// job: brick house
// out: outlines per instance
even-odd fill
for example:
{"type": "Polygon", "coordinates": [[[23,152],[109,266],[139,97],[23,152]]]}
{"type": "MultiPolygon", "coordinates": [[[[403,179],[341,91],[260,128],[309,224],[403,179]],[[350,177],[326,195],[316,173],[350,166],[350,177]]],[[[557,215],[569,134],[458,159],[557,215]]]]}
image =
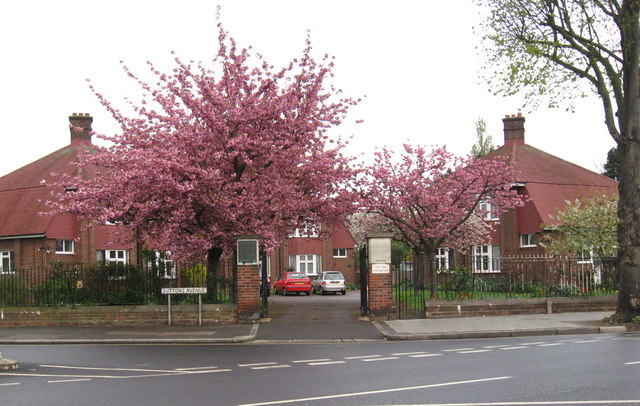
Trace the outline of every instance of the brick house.
{"type": "MultiPolygon", "coordinates": [[[[499,217],[489,214],[485,220],[496,223],[489,244],[472,247],[465,262],[469,269],[479,273],[500,271],[500,262],[496,259],[506,256],[528,256],[548,254],[547,249],[538,243],[545,232],[542,226],[558,224],[555,216],[571,202],[579,198],[587,198],[599,195],[616,195],[618,191],[618,184],[615,180],[591,171],[540,150],[525,143],[525,118],[519,114],[504,117],[504,145],[487,155],[485,159],[490,159],[497,156],[506,156],[516,166],[516,181],[514,186],[518,193],[530,199],[524,206],[508,212],[499,217]]],[[[440,250],[438,260],[441,264],[447,261],[450,254],[444,250],[440,250]]]]}
{"type": "MultiPolygon", "coordinates": [[[[86,179],[95,175],[95,170],[88,168],[79,169],[71,163],[77,160],[80,153],[94,150],[91,138],[93,118],[88,114],[74,114],[70,116],[70,144],[0,178],[0,272],[10,273],[15,268],[38,266],[46,267],[58,262],[89,264],[101,260],[120,263],[137,263],[139,248],[132,238],[123,238],[126,233],[118,232],[118,226],[109,225],[83,230],[75,215],[62,215],[48,216],[39,214],[48,211],[45,202],[51,195],[52,174],[75,174],[86,179]]],[[[270,273],[275,276],[289,266],[314,276],[320,270],[341,270],[351,283],[357,280],[353,257],[355,242],[346,228],[342,227],[331,232],[330,237],[323,240],[294,234],[280,249],[270,255],[269,266],[270,273]]]]}
{"type": "Polygon", "coordinates": [[[316,235],[312,235],[296,230],[285,243],[269,255],[269,267],[271,278],[277,278],[287,268],[306,273],[312,278],[322,271],[341,271],[347,282],[358,283],[359,279],[358,270],[354,257],[355,241],[346,226],[342,225],[330,230],[328,237],[321,239],[316,235]]]}
{"type": "Polygon", "coordinates": [[[84,231],[75,215],[41,215],[48,210],[45,203],[51,193],[52,173],[61,174],[75,174],[80,177],[92,177],[94,171],[90,168],[79,169],[72,164],[82,152],[89,152],[93,151],[91,127],[93,119],[89,114],[74,114],[69,117],[70,125],[70,144],[0,178],[0,272],[9,273],[15,268],[39,266],[49,266],[56,262],[79,263],[91,263],[99,259],[123,263],[136,260],[136,251],[132,242],[117,238],[117,227],[107,225],[84,231]]]}

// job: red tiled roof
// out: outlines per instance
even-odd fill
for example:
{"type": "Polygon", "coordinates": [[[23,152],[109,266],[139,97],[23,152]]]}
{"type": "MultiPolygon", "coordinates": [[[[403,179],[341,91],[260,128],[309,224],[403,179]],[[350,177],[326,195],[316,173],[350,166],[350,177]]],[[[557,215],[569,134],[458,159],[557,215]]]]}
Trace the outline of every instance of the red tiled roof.
{"type": "MultiPolygon", "coordinates": [[[[71,163],[78,159],[78,155],[81,150],[89,151],[93,149],[90,142],[83,142],[75,141],[69,145],[4,176],[0,178],[0,236],[13,236],[46,234],[53,219],[49,216],[43,216],[38,214],[47,211],[45,201],[50,198],[51,189],[46,185],[53,182],[52,173],[61,174],[74,174],[78,169],[71,163]]],[[[90,176],[90,171],[84,171],[81,175],[85,177],[90,176]]]]}
{"type": "Polygon", "coordinates": [[[523,143],[509,142],[491,153],[487,157],[507,156],[511,162],[515,162],[517,183],[523,184],[543,223],[548,224],[554,224],[557,211],[563,209],[567,203],[576,199],[601,195],[615,195],[618,191],[618,183],[614,180],[581,167],[523,143]]]}

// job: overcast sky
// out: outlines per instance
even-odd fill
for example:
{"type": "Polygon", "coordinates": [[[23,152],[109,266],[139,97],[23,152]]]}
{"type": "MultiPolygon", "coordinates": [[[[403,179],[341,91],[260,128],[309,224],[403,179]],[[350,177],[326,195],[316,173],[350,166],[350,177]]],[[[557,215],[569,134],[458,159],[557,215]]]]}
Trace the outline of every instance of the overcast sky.
{"type": "Polygon", "coordinates": [[[327,53],[336,57],[335,83],[348,96],[366,97],[350,116],[351,122],[362,118],[365,124],[340,126],[335,132],[345,137],[353,136],[348,152],[369,157],[374,149],[386,145],[396,149],[406,142],[430,146],[446,144],[456,154],[467,154],[475,140],[475,122],[480,116],[486,120],[495,144],[503,144],[502,117],[522,111],[526,118],[526,143],[592,170],[600,170],[613,143],[604,126],[601,104],[597,98],[581,100],[573,114],[560,109],[521,110],[522,101],[492,95],[480,81],[475,47],[480,43],[472,30],[479,15],[470,0],[428,1],[342,1],[194,0],[168,1],[109,0],[104,2],[60,0],[56,1],[0,1],[0,78],[1,82],[0,117],[2,137],[0,175],[4,175],[69,143],[68,116],[74,112],[89,112],[94,118],[93,129],[99,133],[112,134],[119,129],[88,88],[87,78],[117,106],[124,106],[123,97],[139,100],[138,90],[122,71],[119,61],[123,60],[135,73],[146,74],[146,61],[151,61],[167,72],[172,68],[171,50],[184,60],[210,61],[215,54],[217,42],[215,14],[217,5],[222,6],[222,23],[242,47],[251,46],[275,66],[281,66],[301,54],[308,29],[317,57],[327,53]]]}

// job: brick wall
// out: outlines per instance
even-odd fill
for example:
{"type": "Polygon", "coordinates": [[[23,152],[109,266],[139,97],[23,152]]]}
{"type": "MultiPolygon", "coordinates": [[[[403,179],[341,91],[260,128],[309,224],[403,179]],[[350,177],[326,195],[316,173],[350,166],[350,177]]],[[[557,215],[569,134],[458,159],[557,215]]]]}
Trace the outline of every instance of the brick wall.
{"type": "Polygon", "coordinates": [[[239,321],[248,321],[259,320],[261,303],[260,298],[260,290],[259,267],[256,265],[237,265],[237,316],[239,321]]]}
{"type": "Polygon", "coordinates": [[[478,317],[483,316],[492,316],[526,314],[544,314],[550,312],[555,313],[589,311],[615,311],[617,299],[615,296],[586,296],[588,297],[565,298],[543,298],[488,300],[456,301],[426,301],[426,318],[478,317]]]}
{"type": "MultiPolygon", "coordinates": [[[[5,326],[79,326],[88,325],[121,326],[133,325],[137,326],[152,325],[166,325],[168,321],[168,306],[81,306],[75,307],[65,306],[63,307],[13,307],[0,309],[0,327],[5,326]]],[[[235,305],[227,304],[204,304],[202,308],[202,324],[229,324],[237,322],[235,305]]],[[[173,305],[172,310],[172,325],[198,325],[198,305],[173,305]]]]}

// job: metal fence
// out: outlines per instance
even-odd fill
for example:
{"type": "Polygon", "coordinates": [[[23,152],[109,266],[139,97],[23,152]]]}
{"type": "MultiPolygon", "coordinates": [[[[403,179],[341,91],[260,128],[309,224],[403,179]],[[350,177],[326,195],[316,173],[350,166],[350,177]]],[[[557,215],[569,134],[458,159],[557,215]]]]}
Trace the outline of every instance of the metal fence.
{"type": "MultiPolygon", "coordinates": [[[[222,261],[215,277],[207,276],[206,265],[202,263],[190,264],[179,264],[171,261],[146,263],[140,268],[134,266],[109,263],[88,265],[57,263],[49,267],[31,267],[14,269],[11,273],[0,274],[0,306],[92,305],[122,305],[165,304],[168,296],[161,293],[161,288],[174,287],[208,287],[208,293],[202,297],[204,303],[220,303],[235,302],[236,294],[234,276],[235,261],[222,261]]],[[[173,299],[179,304],[198,304],[198,295],[180,295],[173,299]]]]}
{"type": "Polygon", "coordinates": [[[483,299],[506,298],[547,297],[564,297],[586,295],[601,295],[616,294],[618,286],[617,258],[589,259],[573,256],[552,255],[554,256],[504,256],[498,259],[500,271],[490,272],[473,272],[464,267],[439,271],[439,295],[441,299],[483,299]]]}

